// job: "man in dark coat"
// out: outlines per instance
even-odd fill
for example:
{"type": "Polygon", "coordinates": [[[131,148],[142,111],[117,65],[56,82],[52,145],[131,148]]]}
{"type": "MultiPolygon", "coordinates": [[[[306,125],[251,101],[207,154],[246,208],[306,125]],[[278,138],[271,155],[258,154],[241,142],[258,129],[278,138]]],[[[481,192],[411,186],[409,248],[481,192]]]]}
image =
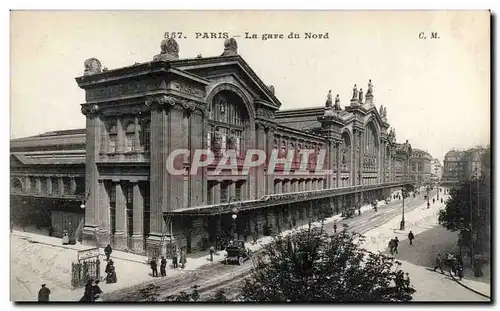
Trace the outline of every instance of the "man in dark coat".
{"type": "Polygon", "coordinates": [[[164,256],[161,257],[160,272],[162,277],[165,277],[166,275],[166,269],[167,261],[164,256]]]}
{"type": "Polygon", "coordinates": [[[42,284],[40,289],[38,293],[38,301],[41,302],[49,302],[50,300],[50,296],[51,292],[49,288],[46,287],[46,284],[42,284]]]}
{"type": "Polygon", "coordinates": [[[112,252],[112,249],[109,243],[104,250],[104,252],[106,256],[106,260],[108,261],[110,260],[110,256],[112,252]]]}
{"type": "Polygon", "coordinates": [[[93,280],[91,279],[89,280],[88,280],[85,286],[84,293],[81,299],[80,298],[80,302],[92,302],[93,300],[93,293],[92,288],[93,280]]]}
{"type": "Polygon", "coordinates": [[[100,281],[99,280],[95,280],[97,281],[93,282],[91,289],[92,289],[92,296],[94,301],[102,301],[101,297],[103,293],[98,284],[99,284],[100,281]]]}
{"type": "Polygon", "coordinates": [[[414,236],[413,232],[411,230],[408,235],[408,238],[410,242],[410,247],[412,244],[412,242],[415,237],[414,236]]]}
{"type": "Polygon", "coordinates": [[[395,237],[394,242],[394,247],[393,251],[397,254],[398,254],[398,246],[399,242],[398,237],[395,237]]]}
{"type": "Polygon", "coordinates": [[[440,268],[442,274],[444,274],[444,272],[442,268],[442,260],[440,254],[438,254],[436,260],[436,266],[434,267],[434,271],[435,271],[438,269],[436,268],[440,268]]]}
{"type": "Polygon", "coordinates": [[[153,257],[151,261],[150,262],[150,267],[152,271],[152,276],[154,277],[158,277],[157,262],[156,257],[153,257]]]}

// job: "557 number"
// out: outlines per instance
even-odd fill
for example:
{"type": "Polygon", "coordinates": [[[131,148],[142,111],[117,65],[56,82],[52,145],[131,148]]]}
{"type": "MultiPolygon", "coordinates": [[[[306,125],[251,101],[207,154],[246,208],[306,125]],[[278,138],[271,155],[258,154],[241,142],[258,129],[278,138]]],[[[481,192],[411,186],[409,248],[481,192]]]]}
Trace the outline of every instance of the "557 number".
{"type": "Polygon", "coordinates": [[[177,39],[186,38],[184,37],[182,32],[165,32],[164,34],[164,38],[168,38],[177,39]]]}

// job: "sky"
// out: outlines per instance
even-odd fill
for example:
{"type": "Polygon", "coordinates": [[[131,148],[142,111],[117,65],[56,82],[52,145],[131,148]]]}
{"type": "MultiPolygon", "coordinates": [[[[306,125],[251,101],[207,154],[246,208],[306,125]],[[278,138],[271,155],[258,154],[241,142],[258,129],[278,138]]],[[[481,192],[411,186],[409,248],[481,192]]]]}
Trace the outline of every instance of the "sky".
{"type": "Polygon", "coordinates": [[[451,148],[462,149],[490,142],[490,16],[488,11],[266,11],[11,11],[10,138],[18,138],[55,130],[85,128],[85,118],[80,112],[80,105],[86,101],[84,91],[78,87],[74,78],[83,75],[84,61],[92,57],[97,57],[106,68],[112,69],[150,61],[160,52],[160,44],[165,32],[182,32],[183,38],[177,40],[181,58],[221,55],[224,38],[196,38],[196,33],[211,32],[228,32],[230,36],[237,36],[238,51],[265,84],[274,86],[283,109],[314,107],[324,105],[328,91],[340,95],[342,108],[348,105],[354,83],[366,91],[368,80],[372,79],[376,106],[384,105],[387,109],[388,121],[396,130],[396,137],[399,142],[409,141],[413,148],[425,150],[441,161],[451,148]],[[326,39],[305,39],[304,32],[329,35],[326,39]],[[284,39],[262,40],[262,34],[284,34],[284,39]],[[245,39],[245,32],[258,34],[258,39],[245,39]],[[300,39],[286,39],[290,32],[300,34],[300,39]],[[431,32],[436,32],[439,38],[431,39],[431,32]],[[419,38],[422,32],[426,39],[419,38]]]}

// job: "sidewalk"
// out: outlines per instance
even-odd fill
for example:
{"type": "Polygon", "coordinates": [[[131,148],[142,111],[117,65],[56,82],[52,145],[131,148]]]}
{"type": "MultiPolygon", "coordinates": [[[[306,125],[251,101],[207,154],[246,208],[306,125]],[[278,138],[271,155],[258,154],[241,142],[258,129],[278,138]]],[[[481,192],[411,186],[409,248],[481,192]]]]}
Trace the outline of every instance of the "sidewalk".
{"type": "Polygon", "coordinates": [[[464,277],[461,281],[458,277],[455,277],[451,272],[451,277],[458,283],[470,290],[484,297],[491,298],[490,269],[490,265],[486,265],[482,267],[483,275],[482,277],[474,277],[473,272],[470,268],[464,268],[464,277]]]}
{"type": "MultiPolygon", "coordinates": [[[[18,231],[14,230],[12,235],[27,239],[33,243],[38,243],[61,248],[79,251],[90,249],[95,247],[88,245],[84,245],[80,243],[73,245],[63,245],[61,238],[46,236],[39,234],[27,232],[18,231]]],[[[116,250],[112,250],[112,258],[133,262],[144,264],[147,264],[147,257],[139,255],[116,250]]],[[[100,255],[105,258],[104,248],[100,248],[100,255]]]]}

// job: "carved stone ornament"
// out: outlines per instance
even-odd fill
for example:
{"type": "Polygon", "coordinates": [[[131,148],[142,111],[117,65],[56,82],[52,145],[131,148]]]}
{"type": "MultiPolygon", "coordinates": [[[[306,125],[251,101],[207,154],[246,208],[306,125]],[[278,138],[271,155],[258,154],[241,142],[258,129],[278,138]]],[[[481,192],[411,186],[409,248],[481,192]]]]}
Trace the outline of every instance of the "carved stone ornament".
{"type": "Polygon", "coordinates": [[[330,89],[327,95],[327,99],[325,105],[328,108],[333,106],[333,104],[331,91],[330,89]]]}
{"type": "Polygon", "coordinates": [[[268,88],[273,95],[275,94],[275,87],[273,85],[269,85],[268,88]]]}
{"type": "Polygon", "coordinates": [[[161,53],[155,56],[154,55],[153,61],[167,61],[179,59],[179,46],[175,39],[171,38],[169,38],[161,41],[161,53]]]}
{"type": "Polygon", "coordinates": [[[355,99],[353,100],[357,99],[358,95],[358,93],[356,83],[353,88],[353,95],[352,99],[355,99]]]}
{"type": "Polygon", "coordinates": [[[237,55],[239,53],[237,52],[238,46],[236,40],[233,38],[229,38],[224,41],[224,52],[220,55],[223,56],[237,55]]]}
{"type": "Polygon", "coordinates": [[[84,76],[86,76],[101,73],[102,71],[102,65],[100,61],[96,58],[88,58],[84,63],[84,76]]]}
{"type": "Polygon", "coordinates": [[[341,110],[340,103],[340,99],[339,94],[337,94],[335,100],[334,109],[337,110],[341,110]]]}
{"type": "Polygon", "coordinates": [[[95,105],[86,105],[82,106],[81,111],[82,114],[86,115],[91,114],[95,114],[99,111],[99,107],[98,106],[94,104],[95,105]]]}
{"type": "Polygon", "coordinates": [[[373,93],[373,85],[371,81],[371,80],[370,78],[368,85],[368,89],[366,95],[372,95],[373,93]]]}

